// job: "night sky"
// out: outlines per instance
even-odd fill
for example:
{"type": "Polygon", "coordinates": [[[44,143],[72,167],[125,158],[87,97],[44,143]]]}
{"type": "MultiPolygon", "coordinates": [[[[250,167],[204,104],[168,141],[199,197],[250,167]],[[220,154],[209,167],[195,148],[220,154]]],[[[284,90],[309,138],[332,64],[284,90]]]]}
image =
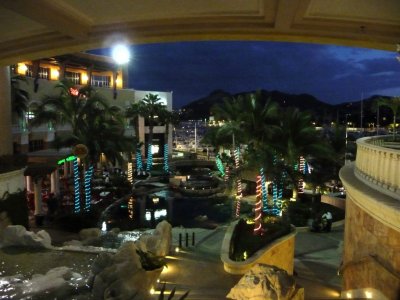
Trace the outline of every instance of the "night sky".
{"type": "MultiPolygon", "coordinates": [[[[181,42],[179,43],[149,44],[131,46],[131,59],[129,67],[129,87],[139,90],[166,91],[173,91],[173,105],[175,109],[207,95],[214,90],[221,89],[231,93],[250,91],[259,89],[274,90],[295,94],[306,93],[313,95],[322,101],[334,104],[349,101],[354,101],[374,95],[400,96],[400,63],[396,59],[395,44],[392,52],[358,48],[312,44],[267,42],[181,42]]],[[[109,55],[109,48],[93,52],[109,55]]]]}

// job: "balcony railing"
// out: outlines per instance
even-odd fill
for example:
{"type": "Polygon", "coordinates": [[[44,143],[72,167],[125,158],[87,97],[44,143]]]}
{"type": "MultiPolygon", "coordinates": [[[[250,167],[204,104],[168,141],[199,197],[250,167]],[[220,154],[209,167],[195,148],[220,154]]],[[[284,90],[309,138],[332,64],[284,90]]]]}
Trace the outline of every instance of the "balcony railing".
{"type": "Polygon", "coordinates": [[[397,199],[400,200],[400,143],[396,142],[392,142],[392,137],[388,136],[378,136],[376,137],[366,137],[357,140],[357,150],[355,174],[358,178],[373,188],[379,191],[397,199]]]}

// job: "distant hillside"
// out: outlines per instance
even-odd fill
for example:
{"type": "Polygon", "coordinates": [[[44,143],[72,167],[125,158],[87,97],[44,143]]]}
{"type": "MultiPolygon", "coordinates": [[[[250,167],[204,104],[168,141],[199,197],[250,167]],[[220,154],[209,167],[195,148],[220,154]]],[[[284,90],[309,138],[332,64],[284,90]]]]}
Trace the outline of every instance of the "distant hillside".
{"type": "MultiPolygon", "coordinates": [[[[307,94],[290,94],[278,91],[271,91],[261,90],[261,101],[266,101],[269,99],[276,102],[282,107],[297,107],[302,111],[308,111],[314,116],[314,120],[319,124],[328,124],[333,121],[334,122],[338,120],[340,123],[344,123],[347,115],[347,120],[359,126],[361,117],[361,102],[360,100],[333,105],[323,102],[311,95],[307,94]]],[[[225,99],[235,97],[239,95],[249,93],[247,92],[239,93],[234,95],[222,90],[215,90],[207,96],[194,101],[190,103],[182,108],[184,119],[205,119],[212,115],[211,110],[212,106],[216,104],[222,104],[225,99]]],[[[377,95],[363,100],[363,123],[366,128],[367,123],[376,122],[376,112],[373,108],[373,104],[377,98],[382,97],[377,95]]],[[[381,125],[385,125],[384,115],[391,116],[390,110],[386,108],[382,107],[380,121],[381,125]]]]}
{"type": "MultiPolygon", "coordinates": [[[[302,110],[309,110],[312,114],[326,118],[331,118],[332,110],[332,105],[320,101],[313,96],[312,95],[304,94],[297,95],[284,93],[279,91],[271,91],[261,90],[261,101],[266,101],[270,99],[276,102],[283,107],[297,107],[302,110]]],[[[246,94],[248,92],[239,93],[233,95],[227,92],[220,90],[215,90],[210,95],[194,101],[183,107],[185,119],[202,119],[207,118],[212,114],[211,111],[212,106],[216,104],[222,104],[225,98],[232,98],[242,94],[246,94]]]]}

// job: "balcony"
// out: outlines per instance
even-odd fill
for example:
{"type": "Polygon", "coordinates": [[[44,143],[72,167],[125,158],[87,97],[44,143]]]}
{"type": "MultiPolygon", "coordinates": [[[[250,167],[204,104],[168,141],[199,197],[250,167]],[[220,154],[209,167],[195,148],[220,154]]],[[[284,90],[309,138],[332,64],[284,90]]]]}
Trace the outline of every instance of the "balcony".
{"type": "Polygon", "coordinates": [[[357,155],[355,165],[355,176],[363,182],[374,189],[398,200],[400,200],[400,142],[393,142],[392,136],[378,136],[376,137],[368,137],[357,140],[357,155]]]}

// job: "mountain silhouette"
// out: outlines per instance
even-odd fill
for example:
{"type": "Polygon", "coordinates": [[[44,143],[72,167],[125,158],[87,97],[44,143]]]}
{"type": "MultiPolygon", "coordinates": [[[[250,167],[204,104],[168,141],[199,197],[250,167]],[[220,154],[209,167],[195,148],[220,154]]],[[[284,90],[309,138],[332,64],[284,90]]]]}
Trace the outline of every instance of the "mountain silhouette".
{"type": "MultiPolygon", "coordinates": [[[[343,125],[346,120],[352,123],[359,128],[361,120],[361,104],[362,102],[363,122],[364,127],[368,127],[368,123],[376,123],[376,111],[373,104],[379,98],[388,98],[384,96],[377,95],[361,100],[351,101],[333,105],[322,101],[309,94],[289,94],[284,92],[273,90],[274,91],[259,90],[260,96],[260,101],[264,102],[270,99],[278,104],[282,107],[296,107],[302,111],[308,111],[313,116],[313,120],[318,124],[329,124],[332,122],[338,122],[343,125]]],[[[223,104],[224,99],[233,99],[233,97],[250,93],[256,93],[256,91],[244,92],[234,94],[221,90],[214,90],[209,95],[194,101],[182,107],[182,116],[184,120],[207,119],[212,115],[212,106],[219,104],[223,104]]],[[[389,121],[384,116],[391,116],[390,108],[380,107],[380,125],[386,125],[389,121]]]]}

